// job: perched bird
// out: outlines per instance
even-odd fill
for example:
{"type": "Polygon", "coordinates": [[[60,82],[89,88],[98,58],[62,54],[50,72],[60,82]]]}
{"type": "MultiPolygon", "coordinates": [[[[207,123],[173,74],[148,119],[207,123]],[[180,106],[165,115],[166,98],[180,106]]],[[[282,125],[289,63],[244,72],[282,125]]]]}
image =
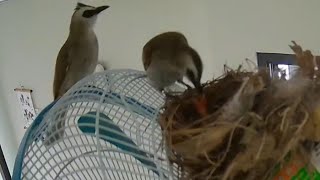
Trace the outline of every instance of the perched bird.
{"type": "Polygon", "coordinates": [[[202,61],[198,53],[191,47],[190,47],[186,38],[182,33],[176,32],[165,32],[154,37],[147,42],[143,48],[142,59],[144,68],[151,85],[161,91],[165,88],[173,84],[177,81],[185,85],[189,88],[191,87],[183,82],[183,77],[187,77],[198,90],[202,92],[202,87],[200,82],[203,70],[203,66],[202,61]]]}
{"type": "Polygon", "coordinates": [[[95,33],[93,29],[98,14],[109,7],[109,6],[92,7],[81,3],[78,3],[74,13],[71,20],[69,36],[59,52],[56,62],[54,81],[53,88],[54,100],[60,97],[73,86],[73,85],[86,76],[94,72],[95,69],[98,62],[98,41],[95,33]]]}
{"type": "MultiPolygon", "coordinates": [[[[93,73],[97,65],[98,61],[98,41],[95,33],[93,29],[95,23],[97,19],[97,15],[101,12],[110,6],[106,6],[94,7],[80,3],[77,3],[77,5],[71,19],[69,36],[59,52],[56,62],[54,79],[53,88],[53,92],[54,100],[58,99],[62,96],[76,83],[80,80],[89,75],[93,73]]],[[[62,137],[64,133],[65,121],[65,117],[66,113],[62,112],[59,119],[54,122],[51,130],[47,134],[48,138],[45,142],[46,146],[51,144],[62,137]]]]}

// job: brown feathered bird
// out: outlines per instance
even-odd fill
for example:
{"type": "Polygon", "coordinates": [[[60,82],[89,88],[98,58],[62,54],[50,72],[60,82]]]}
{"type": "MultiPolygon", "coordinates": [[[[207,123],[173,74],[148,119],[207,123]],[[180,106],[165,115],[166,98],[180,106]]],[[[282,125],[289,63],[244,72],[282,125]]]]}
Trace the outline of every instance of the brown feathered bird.
{"type": "Polygon", "coordinates": [[[110,6],[93,7],[80,3],[78,3],[74,13],[71,20],[69,36],[59,52],[56,62],[54,79],[53,88],[54,100],[60,97],[67,91],[76,83],[83,78],[93,73],[95,69],[98,62],[98,50],[99,50],[97,37],[93,29],[98,14],[110,6]]]}
{"type": "Polygon", "coordinates": [[[173,84],[177,81],[186,85],[189,86],[183,82],[183,77],[187,77],[197,89],[202,90],[201,83],[201,78],[203,70],[203,66],[202,61],[197,51],[190,47],[186,38],[182,33],[178,32],[165,32],[154,37],[147,42],[143,48],[142,59],[144,67],[146,71],[147,76],[152,86],[161,91],[165,88],[173,84]]]}
{"type": "MultiPolygon", "coordinates": [[[[94,7],[80,3],[78,3],[71,19],[69,36],[59,52],[56,62],[53,89],[54,100],[58,99],[66,93],[75,83],[94,72],[98,62],[98,41],[95,33],[93,29],[98,14],[110,6],[106,6],[94,7]]],[[[47,147],[63,137],[65,129],[66,113],[67,105],[58,118],[51,122],[51,127],[47,132],[47,137],[44,142],[47,147]]]]}

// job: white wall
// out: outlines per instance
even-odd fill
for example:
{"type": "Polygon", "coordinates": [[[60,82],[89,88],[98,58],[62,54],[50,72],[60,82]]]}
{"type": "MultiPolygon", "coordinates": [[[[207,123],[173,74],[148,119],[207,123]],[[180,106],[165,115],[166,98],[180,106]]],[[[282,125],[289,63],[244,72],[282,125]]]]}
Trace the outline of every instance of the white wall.
{"type": "MultiPolygon", "coordinates": [[[[204,81],[221,74],[223,64],[227,62],[231,66],[236,66],[247,57],[255,61],[255,51],[291,53],[287,45],[293,39],[319,54],[320,43],[319,0],[312,0],[304,1],[298,0],[284,1],[274,0],[262,1],[252,0],[232,1],[204,0],[123,0],[103,1],[96,0],[97,4],[109,4],[111,8],[102,13],[97,22],[96,29],[100,44],[100,59],[108,63],[111,68],[127,68],[142,69],[141,60],[141,49],[145,42],[156,34],[167,30],[177,30],[185,33],[192,46],[198,50],[203,59],[205,67],[204,81]]],[[[33,96],[36,107],[42,108],[52,101],[52,85],[54,65],[57,54],[61,46],[67,37],[70,17],[76,4],[76,0],[31,0],[25,1],[11,0],[0,5],[0,96],[4,96],[0,103],[0,112],[1,126],[13,133],[14,139],[0,142],[8,156],[8,161],[13,162],[13,156],[8,154],[10,148],[16,148],[24,133],[23,127],[24,123],[18,110],[18,104],[13,89],[22,85],[33,90],[33,96]],[[6,111],[10,119],[6,118],[6,111]],[[12,141],[16,145],[9,145],[12,141]]],[[[0,130],[0,136],[9,134],[0,130]]]]}
{"type": "MultiPolygon", "coordinates": [[[[15,154],[16,156],[18,146],[17,145],[17,141],[14,130],[15,129],[9,118],[8,110],[6,106],[7,103],[3,97],[4,93],[0,93],[0,144],[2,149],[5,156],[6,161],[9,168],[11,170],[13,169],[15,154]]],[[[0,83],[0,92],[2,92],[1,90],[3,89],[0,83]]]]}

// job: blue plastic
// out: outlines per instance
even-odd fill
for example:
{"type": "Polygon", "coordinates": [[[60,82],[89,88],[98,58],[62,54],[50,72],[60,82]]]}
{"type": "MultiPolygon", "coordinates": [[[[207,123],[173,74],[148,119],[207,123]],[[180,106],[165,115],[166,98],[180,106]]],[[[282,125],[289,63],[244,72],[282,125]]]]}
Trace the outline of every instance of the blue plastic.
{"type": "MultiPolygon", "coordinates": [[[[155,173],[160,176],[159,172],[155,169],[157,169],[156,165],[147,155],[144,151],[140,150],[138,146],[128,137],[126,135],[117,125],[115,125],[113,121],[103,113],[100,113],[99,126],[99,132],[100,136],[98,137],[116,146],[126,153],[129,153],[139,161],[155,173]],[[111,129],[115,131],[117,132],[115,132],[107,130],[107,129],[111,129]],[[120,142],[125,142],[123,143],[118,143],[120,142]]],[[[95,125],[96,121],[96,117],[97,112],[90,112],[78,118],[78,126],[80,130],[84,133],[92,135],[95,135],[96,130],[95,125]]]]}
{"type": "MultiPolygon", "coordinates": [[[[15,161],[12,180],[19,180],[21,179],[23,159],[26,151],[32,142],[37,141],[42,137],[40,135],[34,138],[33,134],[38,128],[44,117],[48,112],[56,103],[59,100],[56,100],[48,105],[47,107],[42,110],[35,120],[27,130],[20,144],[18,152],[15,161]]],[[[152,119],[157,112],[157,109],[151,107],[143,104],[132,98],[124,96],[123,98],[118,94],[111,92],[105,94],[105,98],[102,103],[108,103],[126,108],[125,103],[124,105],[123,101],[124,100],[132,111],[147,118],[152,119]]],[[[144,160],[149,157],[147,157],[146,153],[140,150],[118,143],[115,141],[104,139],[120,148],[121,149],[126,152],[130,152],[134,154],[139,154],[140,156],[144,156],[147,158],[141,158],[135,155],[135,158],[148,167],[152,167],[152,171],[159,175],[159,172],[155,170],[157,166],[150,160],[144,160]]],[[[100,131],[102,135],[123,141],[130,144],[136,146],[134,142],[130,138],[118,135],[102,129],[100,131]]],[[[120,132],[123,133],[119,127],[114,124],[109,123],[101,120],[101,126],[106,126],[111,127],[120,132]]],[[[95,118],[83,117],[79,118],[79,123],[95,123],[95,118]]],[[[91,87],[97,90],[89,90],[85,93],[91,93],[97,94],[101,96],[103,95],[103,90],[95,87],[91,87]]],[[[90,126],[91,127],[78,126],[85,133],[90,133],[94,132],[95,128],[90,126]]],[[[102,118],[108,119],[105,114],[100,114],[102,118]]],[[[78,95],[85,92],[81,92],[81,91],[77,93],[78,95]]],[[[95,112],[91,112],[88,114],[92,113],[96,114],[95,112]]]]}
{"type": "MultiPolygon", "coordinates": [[[[147,118],[152,119],[157,112],[157,109],[154,108],[141,103],[134,99],[134,98],[123,96],[124,100],[130,107],[132,111],[147,118]]],[[[125,105],[124,105],[120,95],[116,93],[112,92],[108,92],[105,94],[105,98],[103,102],[101,103],[106,103],[106,102],[114,105],[121,106],[125,108],[125,105]]],[[[84,92],[79,91],[78,93],[77,91],[77,95],[86,94],[96,94],[100,96],[102,96],[104,92],[104,90],[93,86],[88,86],[91,88],[93,88],[93,90],[89,90],[84,92]]]]}
{"type": "Polygon", "coordinates": [[[33,142],[33,138],[31,136],[33,131],[36,131],[37,127],[38,128],[44,117],[51,108],[55,105],[57,101],[53,101],[55,102],[50,103],[47,107],[42,110],[40,114],[39,114],[31,125],[27,130],[25,133],[23,138],[20,144],[19,148],[15,161],[13,173],[12,180],[20,180],[21,178],[22,170],[22,166],[25,153],[30,144],[33,142]]]}

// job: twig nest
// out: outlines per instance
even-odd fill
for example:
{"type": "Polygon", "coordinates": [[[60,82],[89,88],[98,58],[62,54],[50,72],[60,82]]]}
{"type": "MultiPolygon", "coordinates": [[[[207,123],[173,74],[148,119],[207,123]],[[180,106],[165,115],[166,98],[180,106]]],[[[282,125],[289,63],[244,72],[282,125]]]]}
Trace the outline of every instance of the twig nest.
{"type": "MultiPolygon", "coordinates": [[[[195,179],[199,180],[210,179],[270,179],[275,175],[273,170],[275,166],[281,164],[285,156],[291,152],[306,152],[303,145],[306,141],[320,141],[320,113],[319,94],[320,86],[317,79],[312,75],[317,73],[306,61],[310,61],[310,55],[306,56],[299,55],[297,59],[300,69],[296,76],[287,81],[278,79],[270,79],[266,71],[256,73],[239,70],[226,72],[223,76],[204,85],[204,92],[203,96],[206,100],[207,114],[200,113],[194,100],[200,96],[195,90],[187,90],[182,94],[173,98],[167,99],[164,112],[161,116],[160,122],[164,133],[166,143],[170,150],[169,157],[170,161],[179,167],[181,174],[179,175],[181,179],[195,179]]],[[[296,43],[294,49],[299,49],[296,43]]],[[[295,52],[303,53],[301,46],[301,51],[295,52]]]]}

